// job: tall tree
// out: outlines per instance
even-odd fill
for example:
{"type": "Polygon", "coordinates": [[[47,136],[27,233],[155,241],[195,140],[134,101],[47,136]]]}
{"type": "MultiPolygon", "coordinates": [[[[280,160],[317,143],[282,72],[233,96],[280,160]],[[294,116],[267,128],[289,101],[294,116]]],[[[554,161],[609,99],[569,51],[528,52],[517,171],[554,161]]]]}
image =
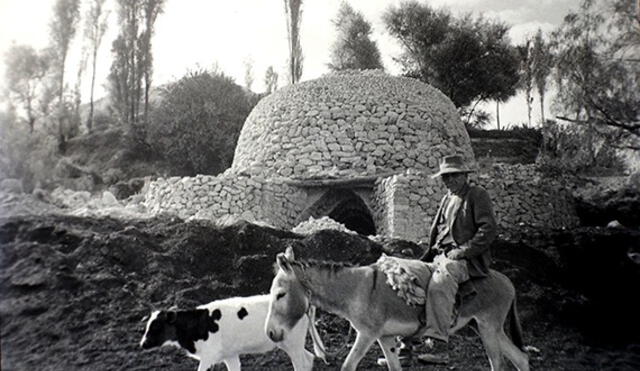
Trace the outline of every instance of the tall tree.
{"type": "Polygon", "coordinates": [[[534,80],[538,93],[540,99],[541,121],[545,123],[544,106],[545,95],[547,88],[547,80],[551,72],[553,64],[553,56],[551,52],[550,45],[546,42],[541,29],[538,29],[533,41],[532,54],[532,70],[534,80]]]}
{"type": "Polygon", "coordinates": [[[356,11],[346,2],[342,2],[336,18],[332,21],[337,31],[336,39],[331,48],[331,62],[328,66],[333,70],[356,69],[372,69],[383,68],[379,50],[375,42],[371,40],[372,29],[370,23],[366,21],[361,13],[356,11]]]}
{"type": "Polygon", "coordinates": [[[388,31],[399,40],[405,51],[398,59],[403,68],[404,74],[424,81],[438,88],[449,97],[458,108],[466,108],[471,105],[468,115],[469,119],[478,102],[490,100],[503,100],[514,95],[518,80],[518,59],[516,50],[510,43],[508,36],[509,27],[502,23],[469,16],[454,18],[447,10],[435,10],[425,4],[412,1],[388,9],[383,16],[388,31]]]}
{"type": "Polygon", "coordinates": [[[300,30],[302,14],[302,0],[283,0],[284,2],[285,13],[287,24],[287,32],[289,48],[289,56],[288,69],[290,82],[293,84],[297,83],[300,79],[302,75],[303,65],[303,56],[300,41],[300,30]]]}
{"type": "Polygon", "coordinates": [[[71,43],[76,33],[79,20],[79,16],[80,0],[56,0],[53,11],[53,18],[50,24],[50,29],[51,45],[55,58],[54,68],[58,78],[57,90],[58,96],[57,116],[58,126],[58,144],[60,152],[64,153],[66,147],[67,135],[65,126],[69,124],[67,114],[65,113],[67,104],[64,97],[65,89],[65,71],[68,54],[71,43]]]}
{"type": "Polygon", "coordinates": [[[265,88],[266,93],[269,94],[273,93],[277,88],[278,86],[278,73],[274,70],[273,66],[269,66],[266,71],[264,80],[265,88]]]}
{"type": "Polygon", "coordinates": [[[112,46],[113,59],[109,79],[113,107],[121,121],[129,126],[129,130],[135,140],[141,143],[145,141],[152,73],[152,38],[154,31],[154,24],[162,10],[164,0],[117,0],[118,12],[119,34],[112,46]],[[143,103],[143,112],[139,109],[143,103]]]}
{"type": "Polygon", "coordinates": [[[532,50],[532,41],[531,37],[527,37],[524,44],[517,46],[520,63],[519,64],[519,73],[520,77],[519,82],[519,88],[525,92],[525,96],[527,108],[528,127],[531,127],[531,118],[533,98],[532,96],[533,88],[533,73],[532,50]]]}
{"type": "Polygon", "coordinates": [[[249,57],[247,57],[244,62],[245,72],[244,81],[245,79],[245,84],[246,88],[250,91],[254,81],[253,70],[253,60],[249,57]]]}
{"type": "Polygon", "coordinates": [[[50,60],[48,54],[36,52],[31,46],[13,44],[5,55],[5,64],[6,92],[9,102],[26,116],[26,120],[29,128],[29,132],[33,133],[38,115],[39,100],[44,93],[46,81],[45,80],[49,67],[50,60]]]}
{"type": "Polygon", "coordinates": [[[85,14],[85,38],[88,42],[91,55],[91,77],[90,100],[90,108],[87,123],[87,128],[90,133],[93,128],[94,104],[94,97],[98,51],[108,26],[109,13],[104,6],[106,0],[92,0],[90,5],[85,14]]]}
{"type": "Polygon", "coordinates": [[[75,83],[73,90],[73,99],[72,106],[73,108],[71,121],[75,123],[74,127],[75,133],[79,132],[80,127],[81,119],[80,109],[82,101],[82,83],[88,60],[88,50],[85,48],[83,48],[77,68],[77,71],[75,83]]]}
{"type": "Polygon", "coordinates": [[[632,148],[640,150],[640,63],[640,22],[635,16],[634,6],[630,1],[616,0],[597,1],[583,0],[578,11],[568,14],[561,25],[552,33],[552,45],[556,61],[553,73],[558,89],[555,101],[558,109],[562,114],[556,117],[575,123],[593,126],[611,145],[632,148]]]}
{"type": "Polygon", "coordinates": [[[152,82],[153,64],[152,43],[152,39],[155,29],[155,23],[159,14],[163,12],[163,9],[165,0],[142,0],[142,17],[145,27],[140,37],[141,55],[141,68],[143,76],[144,88],[144,115],[143,122],[146,124],[148,120],[149,110],[149,101],[152,82]]]}

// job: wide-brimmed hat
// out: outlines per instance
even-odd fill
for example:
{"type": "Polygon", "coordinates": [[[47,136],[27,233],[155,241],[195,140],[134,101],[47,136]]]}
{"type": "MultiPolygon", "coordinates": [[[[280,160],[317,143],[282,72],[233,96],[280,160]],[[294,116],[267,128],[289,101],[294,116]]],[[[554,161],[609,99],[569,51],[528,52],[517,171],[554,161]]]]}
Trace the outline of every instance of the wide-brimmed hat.
{"type": "Polygon", "coordinates": [[[445,174],[466,173],[472,172],[475,170],[471,170],[465,167],[462,156],[457,155],[450,155],[442,158],[442,159],[439,165],[439,171],[430,177],[435,178],[445,174]]]}

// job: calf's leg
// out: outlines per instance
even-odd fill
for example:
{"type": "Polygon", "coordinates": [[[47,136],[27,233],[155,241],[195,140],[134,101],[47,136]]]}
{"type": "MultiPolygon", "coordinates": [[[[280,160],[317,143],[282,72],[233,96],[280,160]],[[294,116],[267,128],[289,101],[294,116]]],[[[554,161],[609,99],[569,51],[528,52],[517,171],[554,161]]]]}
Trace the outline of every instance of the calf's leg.
{"type": "Polygon", "coordinates": [[[207,371],[217,362],[212,362],[212,361],[207,359],[201,358],[200,361],[197,371],[207,371]]]}
{"type": "Polygon", "coordinates": [[[228,371],[240,371],[241,369],[241,363],[238,355],[234,357],[225,359],[223,362],[224,362],[226,366],[228,371]]]}

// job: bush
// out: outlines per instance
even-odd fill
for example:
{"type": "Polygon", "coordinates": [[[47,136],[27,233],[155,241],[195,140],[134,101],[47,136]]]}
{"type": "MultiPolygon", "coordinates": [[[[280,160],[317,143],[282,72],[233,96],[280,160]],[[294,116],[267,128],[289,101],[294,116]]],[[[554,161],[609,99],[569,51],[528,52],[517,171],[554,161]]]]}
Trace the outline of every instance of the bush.
{"type": "Polygon", "coordinates": [[[161,92],[161,100],[152,113],[152,118],[148,133],[151,146],[157,151],[165,156],[166,160],[172,164],[175,175],[217,174],[223,171],[231,165],[237,139],[245,119],[257,101],[247,93],[230,78],[219,72],[201,70],[189,73],[178,81],[167,86],[161,92]]]}
{"type": "Polygon", "coordinates": [[[507,129],[502,129],[482,130],[474,128],[468,128],[467,131],[471,138],[507,139],[520,139],[530,141],[538,145],[542,142],[542,134],[540,129],[536,128],[531,128],[523,126],[514,126],[507,129]]]}
{"type": "Polygon", "coordinates": [[[469,135],[472,140],[472,145],[476,158],[490,157],[496,159],[501,162],[529,164],[535,162],[538,155],[542,139],[541,131],[538,129],[522,127],[512,127],[505,130],[482,130],[470,128],[467,129],[469,135]]]}
{"type": "Polygon", "coordinates": [[[59,159],[57,139],[45,130],[35,130],[31,132],[25,122],[17,117],[12,111],[6,112],[0,112],[0,175],[4,178],[11,178],[20,179],[26,191],[29,192],[37,187],[44,188],[51,188],[56,182],[54,171],[55,165],[59,159]]]}
{"type": "Polygon", "coordinates": [[[566,174],[581,175],[609,175],[622,174],[624,170],[624,164],[617,152],[605,139],[595,133],[590,126],[560,125],[551,120],[547,120],[542,129],[543,141],[537,163],[540,170],[550,175],[562,175],[566,174]]]}

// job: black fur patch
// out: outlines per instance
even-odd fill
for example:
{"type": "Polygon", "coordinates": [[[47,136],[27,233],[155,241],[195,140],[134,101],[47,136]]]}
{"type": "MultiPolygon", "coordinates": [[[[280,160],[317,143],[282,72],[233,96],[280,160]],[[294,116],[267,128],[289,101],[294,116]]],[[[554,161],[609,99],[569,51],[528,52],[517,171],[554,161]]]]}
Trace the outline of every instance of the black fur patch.
{"type": "Polygon", "coordinates": [[[241,320],[248,315],[248,312],[243,306],[237,313],[239,319],[241,320]]]}
{"type": "Polygon", "coordinates": [[[214,321],[216,320],[220,320],[222,316],[221,315],[221,311],[218,309],[216,309],[212,312],[211,316],[214,321]]]}
{"type": "Polygon", "coordinates": [[[196,352],[195,346],[195,342],[199,340],[207,341],[209,334],[215,334],[219,329],[217,321],[221,319],[221,313],[219,309],[214,310],[210,315],[208,309],[195,309],[197,310],[181,311],[178,314],[175,326],[176,326],[177,341],[186,350],[193,354],[196,352]]]}

